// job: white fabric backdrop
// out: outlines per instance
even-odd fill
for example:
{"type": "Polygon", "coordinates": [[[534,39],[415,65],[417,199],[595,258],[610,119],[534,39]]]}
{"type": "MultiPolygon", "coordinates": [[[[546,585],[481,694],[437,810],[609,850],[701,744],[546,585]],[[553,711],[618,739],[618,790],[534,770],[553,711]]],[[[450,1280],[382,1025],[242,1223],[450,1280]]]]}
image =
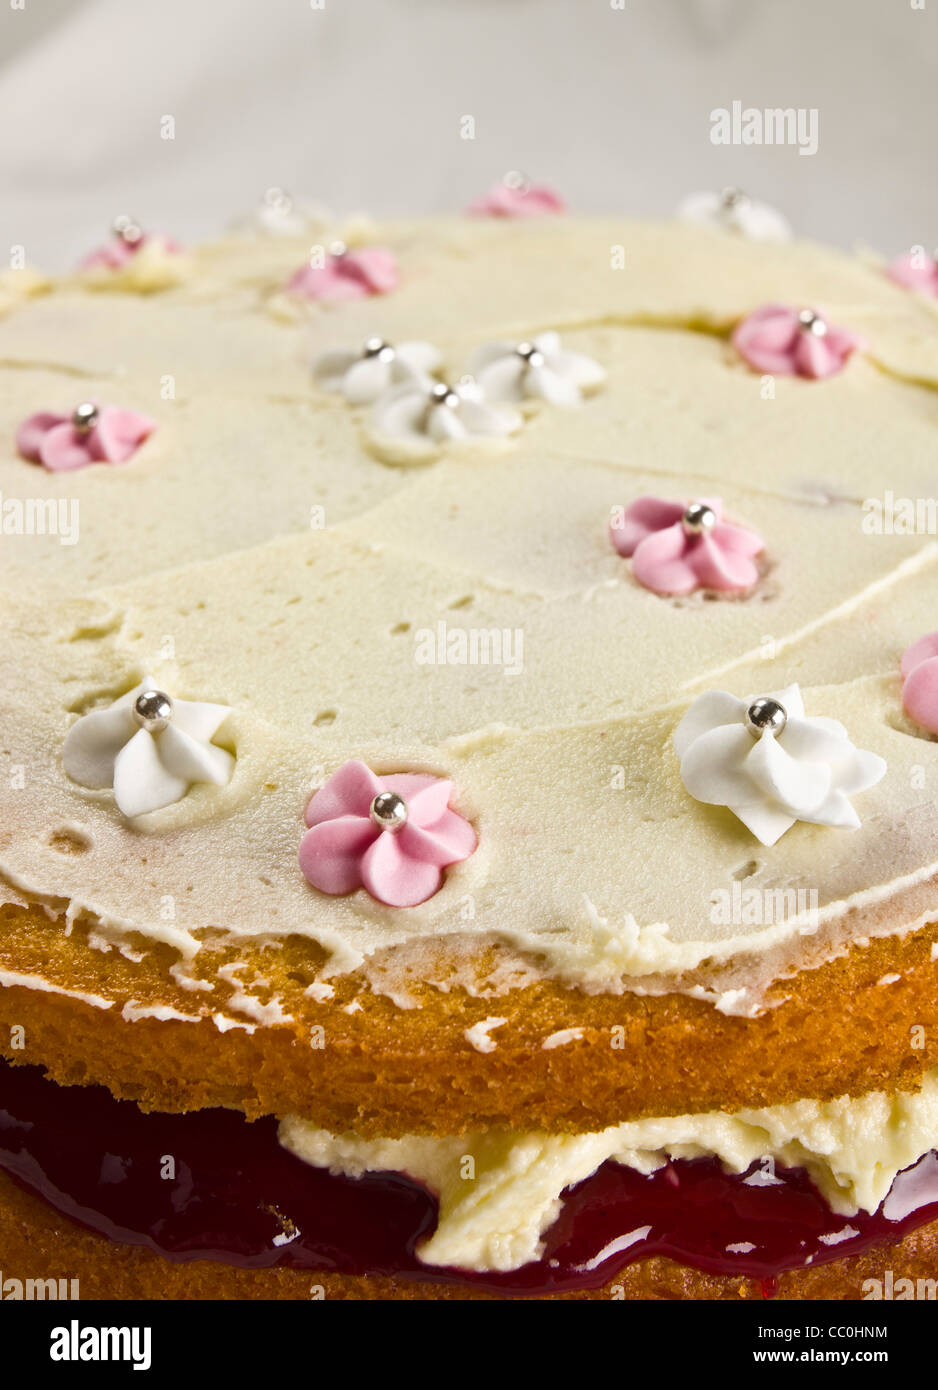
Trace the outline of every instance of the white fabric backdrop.
{"type": "Polygon", "coordinates": [[[509,168],[555,184],[578,210],[666,214],[687,191],[736,184],[784,209],[800,231],[850,245],[859,239],[886,253],[938,241],[935,117],[938,100],[938,0],[622,0],[520,0],[323,0],[195,0],[0,0],[0,246],[24,243],[31,260],[60,267],[97,239],[119,211],[187,238],[214,233],[274,184],[343,210],[399,213],[456,210],[509,168]],[[820,148],[813,158],[786,147],[714,147],[710,142],[710,110],[737,101],[757,107],[818,107],[820,148]],[[475,118],[475,140],[460,139],[460,117],[475,118]],[[160,139],[160,119],[175,118],[175,140],[160,139]]]}

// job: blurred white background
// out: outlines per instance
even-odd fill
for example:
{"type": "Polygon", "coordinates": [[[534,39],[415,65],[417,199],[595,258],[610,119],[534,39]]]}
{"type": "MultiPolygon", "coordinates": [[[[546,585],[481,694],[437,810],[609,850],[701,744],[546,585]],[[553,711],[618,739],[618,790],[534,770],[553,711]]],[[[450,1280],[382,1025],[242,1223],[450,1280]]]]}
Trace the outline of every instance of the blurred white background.
{"type": "Polygon", "coordinates": [[[914,243],[938,244],[935,118],[938,107],[938,0],[188,0],[0,0],[0,246],[23,243],[31,261],[60,268],[100,238],[120,211],[186,239],[216,233],[275,185],[336,209],[391,214],[457,211],[508,169],[557,186],[575,211],[667,215],[687,192],[735,184],[784,210],[800,233],[892,254],[914,243]],[[789,147],[711,145],[709,112],[737,100],[754,107],[817,107],[820,149],[810,158],[789,147]],[[475,140],[460,138],[460,120],[474,117],[475,140]],[[175,121],[175,139],[160,138],[165,115],[175,121]]]}

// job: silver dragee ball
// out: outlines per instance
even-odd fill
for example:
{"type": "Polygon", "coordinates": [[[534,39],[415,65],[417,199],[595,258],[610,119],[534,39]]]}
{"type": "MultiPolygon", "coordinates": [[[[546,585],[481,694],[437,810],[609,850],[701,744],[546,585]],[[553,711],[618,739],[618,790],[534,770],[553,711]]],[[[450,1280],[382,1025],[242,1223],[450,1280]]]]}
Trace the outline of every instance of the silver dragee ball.
{"type": "Polygon", "coordinates": [[[400,795],[392,791],[382,791],[375,796],[370,807],[370,818],[373,824],[380,829],[396,832],[402,829],[407,822],[408,812],[406,803],[400,795]]]}
{"type": "Polygon", "coordinates": [[[521,358],[526,367],[539,367],[543,366],[545,361],[543,353],[539,350],[530,342],[524,342],[517,345],[515,350],[517,355],[521,358]]]}
{"type": "Polygon", "coordinates": [[[271,208],[286,213],[292,210],[293,202],[292,196],[281,187],[274,186],[267,189],[263,196],[262,202],[271,208]]]}
{"type": "Polygon", "coordinates": [[[378,336],[373,336],[365,340],[362,350],[362,358],[376,358],[382,362],[388,363],[392,361],[395,355],[393,346],[378,336]]]}
{"type": "Polygon", "coordinates": [[[94,428],[97,423],[99,415],[98,407],[92,402],[83,402],[74,409],[72,416],[72,425],[77,432],[87,434],[94,428]]]}
{"type": "Polygon", "coordinates": [[[736,187],[725,187],[721,193],[721,205],[723,210],[727,212],[735,211],[749,204],[750,200],[747,194],[742,190],[736,187]]]}
{"type": "Polygon", "coordinates": [[[737,232],[743,230],[742,217],[750,207],[750,197],[739,188],[729,187],[721,191],[718,213],[719,218],[725,229],[737,232]]]}
{"type": "Polygon", "coordinates": [[[770,697],[760,697],[751,703],[746,711],[745,722],[748,730],[755,738],[766,732],[770,732],[776,737],[784,730],[788,716],[786,709],[777,701],[770,697]]]}
{"type": "Polygon", "coordinates": [[[123,214],[114,219],[113,226],[114,233],[128,245],[135,245],[141,241],[143,234],[141,227],[129,216],[123,214]]]}
{"type": "Polygon", "coordinates": [[[134,719],[140,727],[151,734],[159,732],[168,727],[173,715],[173,702],[167,694],[159,690],[151,689],[140,693],[134,701],[133,710],[134,719]]]}
{"type": "Polygon", "coordinates": [[[431,405],[443,406],[452,409],[457,408],[461,402],[458,393],[448,384],[441,382],[433,385],[430,394],[431,405]]]}
{"type": "Polygon", "coordinates": [[[685,532],[691,535],[697,535],[712,530],[716,524],[716,514],[713,509],[704,503],[694,502],[687,507],[682,518],[682,522],[685,532]]]}
{"type": "Polygon", "coordinates": [[[823,336],[828,332],[828,327],[824,318],[811,309],[804,309],[799,312],[798,318],[800,327],[803,331],[812,333],[816,336],[823,336]]]}

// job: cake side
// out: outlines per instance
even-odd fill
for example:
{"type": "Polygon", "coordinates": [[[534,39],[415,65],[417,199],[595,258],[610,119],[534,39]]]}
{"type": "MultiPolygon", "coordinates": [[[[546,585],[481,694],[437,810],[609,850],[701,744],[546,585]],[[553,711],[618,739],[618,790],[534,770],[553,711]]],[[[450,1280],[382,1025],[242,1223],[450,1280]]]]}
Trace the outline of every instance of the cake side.
{"type": "MultiPolygon", "coordinates": [[[[316,979],[304,942],[288,941],[276,962],[269,950],[247,958],[236,978],[247,982],[262,968],[266,983],[249,994],[221,979],[209,994],[166,984],[173,957],[164,947],[162,971],[83,945],[50,955],[44,918],[6,909],[0,1000],[5,1055],[13,1062],[40,1063],[63,1084],[101,1084],[151,1110],[187,1110],[216,1105],[234,1106],[250,1116],[297,1113],[326,1128],[369,1136],[458,1133],[481,1124],[534,1126],[552,1132],[592,1130],[635,1118],[914,1088],[925,1071],[937,1065],[934,960],[938,931],[934,926],[857,945],[838,958],[769,986],[766,1008],[752,1018],[721,1012],[709,1001],[672,993],[659,996],[586,994],[553,981],[528,982],[494,997],[457,987],[445,992],[413,981],[407,1009],[351,975],[336,981],[326,1000],[309,996],[316,979]],[[29,1047],[13,1046],[17,1028],[24,1028],[29,1047]]],[[[206,977],[227,958],[206,950],[206,977]]]]}

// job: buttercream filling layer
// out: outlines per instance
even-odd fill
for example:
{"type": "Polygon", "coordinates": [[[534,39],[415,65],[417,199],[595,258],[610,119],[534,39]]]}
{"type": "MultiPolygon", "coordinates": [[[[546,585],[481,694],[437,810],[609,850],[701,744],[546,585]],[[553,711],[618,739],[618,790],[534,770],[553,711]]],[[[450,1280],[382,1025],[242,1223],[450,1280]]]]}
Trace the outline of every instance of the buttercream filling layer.
{"type": "Polygon", "coordinates": [[[445,1138],[413,1135],[398,1139],[363,1140],[351,1135],[335,1136],[293,1116],[282,1120],[280,1142],[308,1162],[351,1177],[375,1170],[405,1172],[438,1195],[440,1204],[437,1228],[418,1250],[424,1263],[478,1270],[511,1270],[543,1257],[543,1234],[560,1215],[563,1193],[611,1162],[651,1175],[676,1160],[717,1159],[728,1173],[741,1174],[757,1167],[770,1185],[780,1167],[803,1170],[834,1213],[847,1217],[876,1211],[887,1202],[896,1176],[931,1150],[938,1135],[938,1071],[927,1073],[921,1090],[890,1095],[881,1092],[826,1101],[807,1100],[732,1113],[717,1112],[637,1120],[594,1133],[563,1135],[492,1130],[445,1138]]]}
{"type": "MultiPolygon", "coordinates": [[[[0,1167],[72,1219],[115,1241],[148,1247],[173,1261],[208,1259],[244,1267],[279,1267],[469,1283],[506,1295],[603,1286],[631,1261],[658,1254],[714,1273],[770,1279],[783,1271],[846,1257],[938,1218],[938,1153],[917,1149],[935,1102],[935,1077],[929,1077],[918,1105],[912,1096],[789,1106],[728,1117],[721,1139],[716,1115],[639,1122],[597,1135],[545,1141],[533,1136],[421,1141],[435,1147],[440,1197],[431,1191],[427,1152],[423,1178],[378,1166],[378,1150],[392,1163],[418,1164],[413,1141],[333,1141],[334,1171],[302,1161],[281,1144],[273,1117],[251,1124],[233,1111],[210,1110],[181,1115],[147,1113],[99,1088],[62,1088],[44,1078],[38,1067],[0,1066],[0,1167]],[[459,1180],[478,1193],[453,1220],[459,1205],[443,1187],[459,1180]],[[799,1135],[785,1134],[814,1105],[814,1119],[799,1135]],[[702,1126],[693,1138],[689,1124],[709,1120],[713,1151],[702,1126]],[[517,1232],[524,1227],[535,1246],[530,1259],[517,1232]],[[825,1164],[834,1182],[829,1198],[821,1189],[825,1164]],[[558,1160],[573,1145],[581,1168],[558,1160]],[[458,1145],[462,1178],[449,1169],[458,1145]],[[752,1117],[782,1114],[771,1128],[752,1117]],[[540,1203],[522,1200],[533,1181],[540,1203]],[[857,1205],[884,1193],[872,1211],[857,1205]],[[767,1151],[747,1161],[763,1141],[767,1151]]],[[[283,1121],[281,1136],[298,1146],[304,1126],[283,1121]]]]}

